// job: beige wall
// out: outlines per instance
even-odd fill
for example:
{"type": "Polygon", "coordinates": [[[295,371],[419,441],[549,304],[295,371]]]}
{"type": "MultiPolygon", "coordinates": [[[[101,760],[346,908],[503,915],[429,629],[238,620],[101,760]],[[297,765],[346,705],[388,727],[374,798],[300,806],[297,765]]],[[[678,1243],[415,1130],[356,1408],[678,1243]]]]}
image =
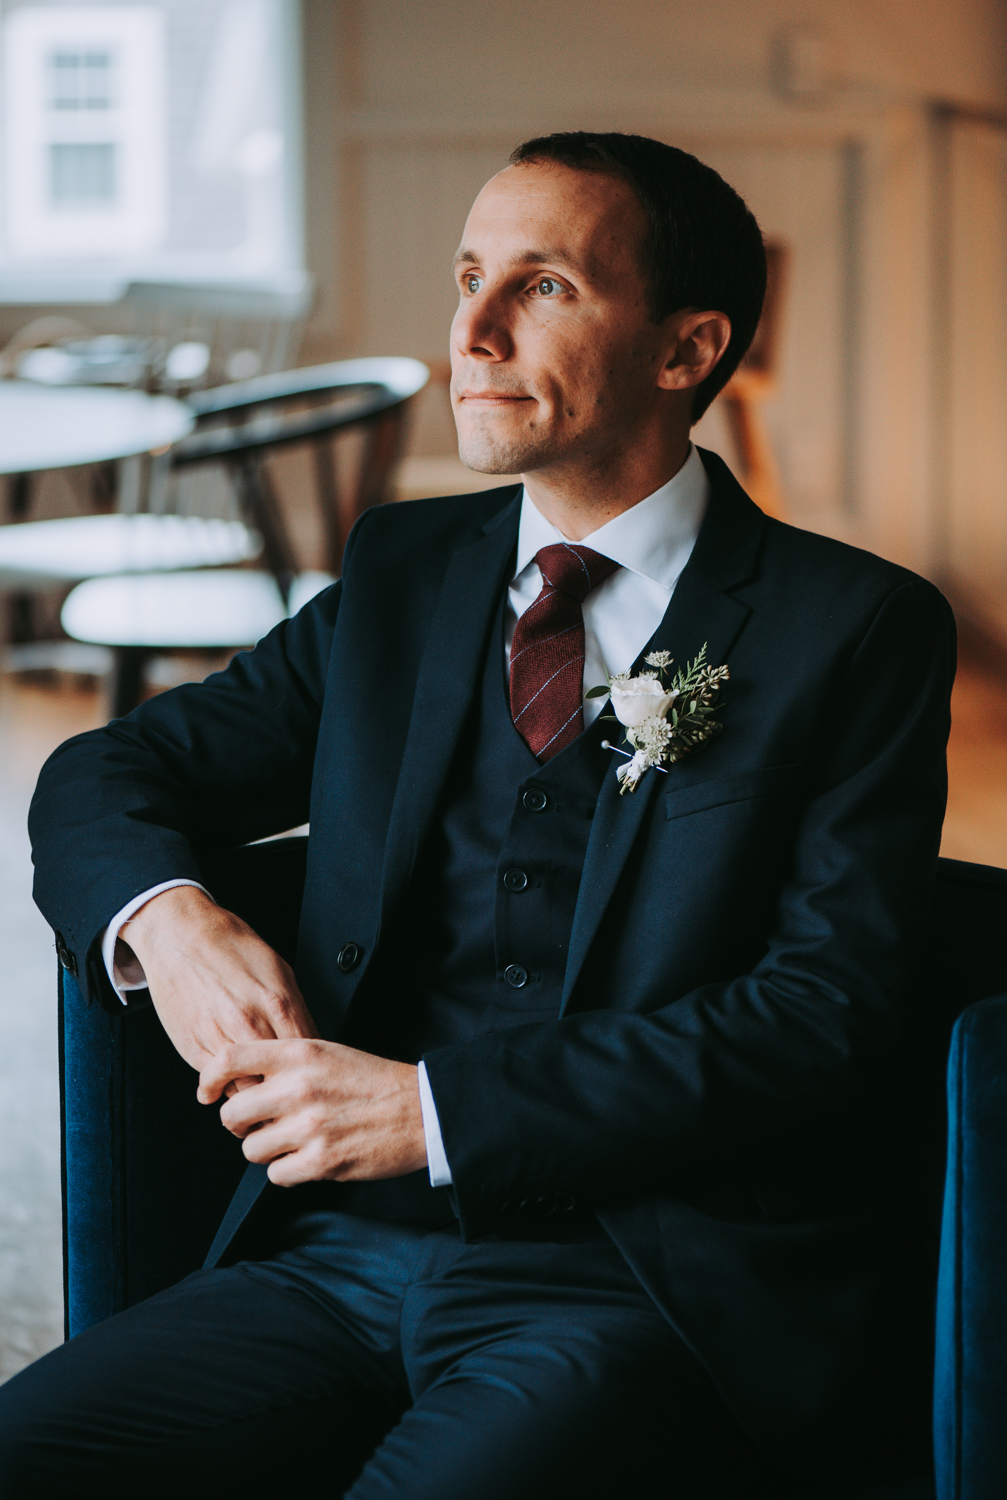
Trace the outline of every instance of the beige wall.
{"type": "Polygon", "coordinates": [[[613,103],[619,110],[627,95],[687,88],[765,89],[770,79],[773,47],[780,32],[794,26],[818,25],[831,40],[837,81],[844,87],[871,89],[884,94],[929,95],[991,104],[1007,102],[1003,63],[1007,33],[1003,7],[992,0],[816,0],[703,0],[555,0],[546,8],[534,0],[511,0],[507,5],[473,7],[464,0],[363,0],[352,8],[361,55],[353,73],[357,106],[393,105],[404,110],[484,114],[537,102],[551,109],[613,103]]]}
{"type": "MultiPolygon", "coordinates": [[[[371,322],[376,304],[386,323],[394,317],[386,301],[369,288],[373,278],[360,260],[375,255],[376,216],[393,216],[394,198],[402,190],[425,196],[425,216],[443,222],[443,242],[453,242],[471,193],[520,138],[557,127],[644,129],[680,134],[692,118],[704,121],[703,135],[727,138],[770,130],[776,136],[841,135],[848,117],[934,100],[1007,109],[1007,6],[1003,0],[887,0],[709,0],[700,7],[689,0],[558,0],[546,10],[529,0],[473,8],[462,0],[303,0],[309,163],[309,255],[320,286],[316,337],[360,349],[377,333],[371,322]],[[821,36],[827,88],[816,103],[788,102],[781,95],[781,60],[787,36],[812,26],[821,36]],[[409,147],[439,157],[429,183],[410,176],[409,147]],[[387,186],[374,159],[387,156],[387,186]]],[[[413,269],[430,297],[443,267],[413,269]]]]}

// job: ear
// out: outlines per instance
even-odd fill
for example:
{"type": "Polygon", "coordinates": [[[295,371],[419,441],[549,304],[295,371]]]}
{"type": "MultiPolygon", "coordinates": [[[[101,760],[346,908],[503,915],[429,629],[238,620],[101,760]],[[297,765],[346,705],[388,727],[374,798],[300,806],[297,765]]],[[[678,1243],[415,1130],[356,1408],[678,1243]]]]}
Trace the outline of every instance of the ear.
{"type": "Polygon", "coordinates": [[[666,322],[667,331],[666,356],[658,377],[658,387],[667,390],[684,390],[696,387],[711,373],[726,351],[731,335],[731,324],[727,315],[719,311],[684,309],[669,316],[666,322]]]}

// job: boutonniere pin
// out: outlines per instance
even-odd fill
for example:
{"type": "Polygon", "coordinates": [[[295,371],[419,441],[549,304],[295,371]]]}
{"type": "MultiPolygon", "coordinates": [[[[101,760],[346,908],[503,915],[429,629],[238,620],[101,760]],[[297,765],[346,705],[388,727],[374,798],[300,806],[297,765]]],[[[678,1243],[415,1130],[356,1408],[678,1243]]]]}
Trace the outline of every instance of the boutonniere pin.
{"type": "Polygon", "coordinates": [[[592,688],[584,697],[612,696],[613,718],[624,726],[626,743],[633,747],[632,752],[619,750],[607,740],[601,744],[626,758],[617,768],[621,794],[634,789],[646,771],[653,768],[667,773],[667,768],[717,735],[723,726],[713,718],[722,683],[730,678],[727,665],[713,667],[706,663],[706,643],[689,666],[671,675],[672,655],[667,651],[652,652],[644,660],[653,670],[636,675],[618,673],[611,676],[607,685],[592,688]]]}

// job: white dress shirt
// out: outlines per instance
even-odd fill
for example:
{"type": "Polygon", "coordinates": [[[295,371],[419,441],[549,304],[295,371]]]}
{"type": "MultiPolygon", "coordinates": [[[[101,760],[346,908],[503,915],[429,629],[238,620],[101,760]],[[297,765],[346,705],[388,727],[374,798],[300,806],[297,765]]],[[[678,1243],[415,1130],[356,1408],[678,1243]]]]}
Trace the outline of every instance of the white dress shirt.
{"type": "MultiPolygon", "coordinates": [[[[691,444],[687,460],[678,473],[658,490],[582,539],[582,544],[621,565],[582,602],[585,643],[584,691],[606,683],[608,674],[628,670],[658,627],[695,543],[709,498],[709,482],[697,450],[691,444]]],[[[505,650],[508,663],[515,623],[541,592],[542,576],[534,558],[541,547],[569,540],[539,512],[525,490],[522,494],[515,575],[509,585],[505,627],[505,650]]],[[[102,952],[108,976],[124,1004],[127,991],[146,988],[146,980],[137,960],[116,962],[116,944],[121,927],[147,901],[168,889],[195,881],[174,879],[140,894],[112,919],[103,937],[102,952]]],[[[452,1180],[425,1066],[421,1060],[417,1070],[430,1181],[434,1187],[449,1185],[452,1180]]],[[[584,702],[585,725],[592,723],[606,701],[600,696],[584,702]]]]}

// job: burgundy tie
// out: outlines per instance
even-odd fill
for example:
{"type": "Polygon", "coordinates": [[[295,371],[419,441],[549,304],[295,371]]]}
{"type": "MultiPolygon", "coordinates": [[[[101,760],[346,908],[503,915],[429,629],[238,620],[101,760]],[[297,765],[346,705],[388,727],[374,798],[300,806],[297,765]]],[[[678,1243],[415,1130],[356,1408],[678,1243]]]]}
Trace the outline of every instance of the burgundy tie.
{"type": "Polygon", "coordinates": [[[510,686],[511,712],[517,729],[540,762],[551,759],[582,732],[584,726],[582,704],[585,649],[582,604],[588,594],[621,566],[580,544],[562,543],[540,548],[535,560],[543,576],[543,588],[533,604],[522,614],[515,627],[510,656],[510,686]]]}

